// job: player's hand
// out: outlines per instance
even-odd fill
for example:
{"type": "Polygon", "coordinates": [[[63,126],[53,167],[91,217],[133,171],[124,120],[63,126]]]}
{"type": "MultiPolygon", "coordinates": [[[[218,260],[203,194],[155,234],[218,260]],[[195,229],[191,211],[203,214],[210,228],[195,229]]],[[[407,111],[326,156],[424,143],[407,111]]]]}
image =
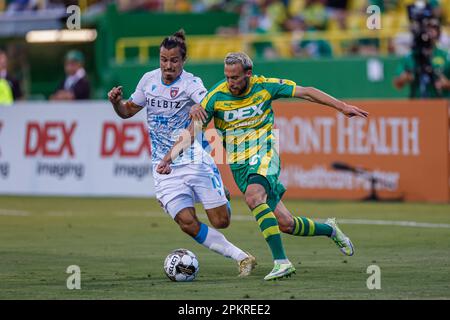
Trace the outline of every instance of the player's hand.
{"type": "Polygon", "coordinates": [[[162,174],[169,174],[171,171],[170,162],[163,160],[161,160],[156,169],[157,173],[162,174]]]}
{"type": "Polygon", "coordinates": [[[117,86],[119,87],[114,87],[109,91],[108,96],[109,101],[113,104],[116,104],[121,102],[123,97],[122,88],[122,86],[117,86]]]}
{"type": "Polygon", "coordinates": [[[368,112],[359,108],[355,106],[346,104],[344,102],[343,108],[342,106],[341,112],[345,115],[350,118],[350,117],[359,116],[357,117],[367,118],[369,114],[368,112]]]}
{"type": "Polygon", "coordinates": [[[204,108],[199,104],[195,104],[195,105],[191,107],[190,114],[190,118],[194,120],[195,121],[200,121],[205,122],[207,118],[207,114],[204,108]]]}

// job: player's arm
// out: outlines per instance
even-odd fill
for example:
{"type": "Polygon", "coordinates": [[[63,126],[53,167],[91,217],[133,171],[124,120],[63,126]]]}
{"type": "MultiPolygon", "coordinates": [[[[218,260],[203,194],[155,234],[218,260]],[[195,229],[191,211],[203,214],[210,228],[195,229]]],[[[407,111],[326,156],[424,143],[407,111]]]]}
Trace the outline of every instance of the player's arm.
{"type": "Polygon", "coordinates": [[[156,171],[160,174],[169,174],[171,171],[170,164],[172,164],[179,156],[181,154],[191,147],[194,142],[196,135],[202,128],[202,123],[199,121],[192,121],[186,131],[185,129],[177,141],[172,147],[166,154],[157,166],[156,171]]]}
{"type": "MultiPolygon", "coordinates": [[[[180,154],[193,145],[196,136],[201,130],[205,130],[206,126],[212,119],[214,112],[214,100],[211,95],[208,95],[202,99],[200,104],[196,104],[191,108],[190,115],[192,120],[188,128],[184,132],[173,146],[161,161],[156,170],[159,174],[169,174],[171,171],[170,164],[173,163],[180,154]],[[198,116],[194,115],[198,111],[198,116]]],[[[199,101],[193,99],[195,103],[199,101]]]]}
{"type": "Polygon", "coordinates": [[[324,92],[313,87],[306,87],[296,86],[293,96],[297,98],[305,99],[306,100],[331,107],[339,111],[348,117],[358,116],[365,118],[369,115],[369,113],[355,106],[351,105],[337,99],[329,95],[324,92]]]}
{"type": "Polygon", "coordinates": [[[201,121],[204,123],[205,123],[208,117],[208,113],[206,111],[200,104],[195,104],[197,105],[192,106],[189,114],[191,119],[195,121],[201,121]]]}
{"type": "MultiPolygon", "coordinates": [[[[193,121],[201,121],[205,123],[208,118],[208,113],[202,105],[203,100],[209,101],[210,97],[207,97],[207,90],[204,86],[202,81],[200,78],[196,78],[196,81],[191,83],[193,84],[190,87],[193,93],[189,95],[195,104],[191,107],[189,115],[193,121]]],[[[204,103],[205,107],[207,105],[204,103]]]]}
{"type": "Polygon", "coordinates": [[[118,87],[114,87],[110,90],[108,94],[108,98],[112,105],[115,111],[120,117],[124,119],[129,118],[133,116],[143,108],[136,104],[131,101],[123,101],[122,85],[118,87]]]}

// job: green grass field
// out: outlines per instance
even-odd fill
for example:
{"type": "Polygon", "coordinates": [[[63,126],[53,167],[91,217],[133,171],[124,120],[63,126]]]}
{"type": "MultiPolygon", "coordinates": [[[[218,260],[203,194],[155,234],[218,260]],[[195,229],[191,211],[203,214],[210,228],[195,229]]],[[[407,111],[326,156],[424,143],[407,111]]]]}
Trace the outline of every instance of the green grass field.
{"type": "MultiPolygon", "coordinates": [[[[270,252],[254,220],[241,199],[232,200],[233,214],[231,226],[223,232],[228,239],[258,257],[258,266],[250,277],[243,279],[237,278],[237,264],[209,251],[181,232],[169,216],[164,213],[154,199],[103,199],[67,198],[0,197],[0,299],[450,299],[450,205],[383,203],[332,202],[286,201],[287,208],[298,210],[297,214],[323,219],[332,215],[346,222],[339,225],[352,238],[356,251],[353,257],[343,256],[331,240],[324,237],[307,238],[283,235],[286,252],[297,268],[297,273],[292,278],[268,283],[262,279],[272,268],[270,252]],[[197,254],[200,264],[200,273],[193,283],[173,283],[165,277],[162,267],[164,259],[170,251],[179,247],[189,249],[197,254]],[[66,284],[68,265],[78,265],[81,269],[81,290],[67,290],[66,284]],[[369,290],[366,285],[367,269],[372,264],[381,268],[381,290],[369,290]],[[350,219],[398,221],[413,221],[426,224],[421,227],[402,226],[385,224],[376,225],[350,219]]],[[[200,219],[206,220],[201,210],[200,219]]]]}

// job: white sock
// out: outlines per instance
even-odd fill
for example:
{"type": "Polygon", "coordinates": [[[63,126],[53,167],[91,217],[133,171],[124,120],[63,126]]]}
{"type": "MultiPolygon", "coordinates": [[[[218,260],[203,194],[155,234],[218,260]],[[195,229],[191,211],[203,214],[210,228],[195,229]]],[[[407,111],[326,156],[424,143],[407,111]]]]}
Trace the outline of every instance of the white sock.
{"type": "Polygon", "coordinates": [[[193,238],[198,242],[209,249],[226,257],[232,258],[237,261],[240,261],[248,257],[248,254],[247,254],[227,240],[224,235],[215,229],[207,226],[208,225],[201,223],[201,231],[203,235],[201,239],[193,238]],[[204,235],[206,232],[206,238],[204,235]]]}
{"type": "Polygon", "coordinates": [[[287,259],[278,259],[273,261],[275,262],[274,263],[286,264],[291,262],[287,259]]]}

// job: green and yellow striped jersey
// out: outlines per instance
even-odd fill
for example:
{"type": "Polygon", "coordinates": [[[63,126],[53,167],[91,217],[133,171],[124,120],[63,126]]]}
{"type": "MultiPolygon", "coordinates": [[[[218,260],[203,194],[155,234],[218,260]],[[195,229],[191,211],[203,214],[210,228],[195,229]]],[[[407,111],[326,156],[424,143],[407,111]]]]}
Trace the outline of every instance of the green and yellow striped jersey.
{"type": "Polygon", "coordinates": [[[262,76],[251,76],[248,90],[239,96],[233,96],[229,90],[225,79],[220,82],[213,87],[201,103],[208,115],[205,127],[213,117],[215,126],[223,140],[224,147],[227,152],[227,160],[230,165],[231,169],[240,167],[251,161],[250,159],[256,155],[262,157],[267,153],[271,152],[274,142],[272,131],[274,121],[274,117],[272,107],[272,100],[285,97],[292,97],[295,92],[296,83],[292,81],[275,78],[266,78],[262,76]]]}

